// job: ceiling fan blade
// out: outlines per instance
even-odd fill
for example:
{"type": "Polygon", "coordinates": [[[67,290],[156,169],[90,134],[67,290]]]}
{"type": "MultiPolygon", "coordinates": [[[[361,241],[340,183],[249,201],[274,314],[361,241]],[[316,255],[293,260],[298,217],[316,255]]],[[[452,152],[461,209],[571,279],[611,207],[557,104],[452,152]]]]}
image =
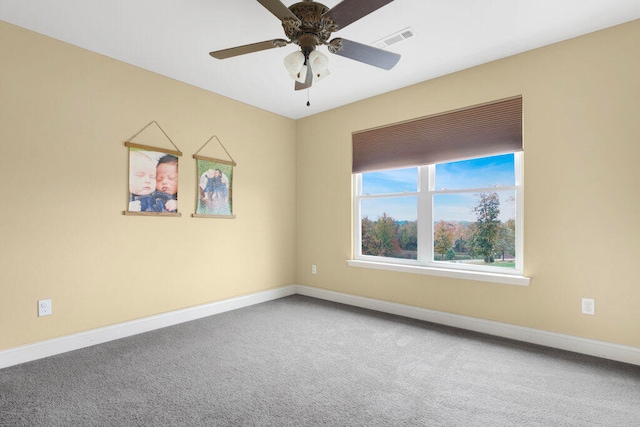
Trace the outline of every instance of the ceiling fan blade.
{"type": "Polygon", "coordinates": [[[307,63],[307,71],[304,84],[297,81],[296,80],[295,85],[294,89],[297,90],[295,91],[304,89],[309,88],[312,86],[313,76],[313,72],[310,64],[309,62],[311,61],[306,61],[307,63]]]}
{"type": "Polygon", "coordinates": [[[339,30],[341,29],[393,1],[394,0],[344,0],[335,6],[323,15],[330,17],[337,25],[339,30]]]}
{"type": "Polygon", "coordinates": [[[387,70],[392,69],[398,62],[401,56],[399,54],[380,49],[367,45],[344,39],[339,38],[331,41],[331,44],[341,44],[342,47],[336,51],[330,48],[330,51],[338,55],[387,70]]]}
{"type": "Polygon", "coordinates": [[[289,43],[287,40],[281,39],[270,40],[246,45],[225,49],[211,52],[208,54],[217,59],[223,59],[269,49],[277,47],[282,47],[289,43]]]}
{"type": "Polygon", "coordinates": [[[282,21],[286,18],[290,18],[300,21],[283,3],[278,0],[258,0],[258,2],[264,6],[268,10],[279,19],[282,21]]]}

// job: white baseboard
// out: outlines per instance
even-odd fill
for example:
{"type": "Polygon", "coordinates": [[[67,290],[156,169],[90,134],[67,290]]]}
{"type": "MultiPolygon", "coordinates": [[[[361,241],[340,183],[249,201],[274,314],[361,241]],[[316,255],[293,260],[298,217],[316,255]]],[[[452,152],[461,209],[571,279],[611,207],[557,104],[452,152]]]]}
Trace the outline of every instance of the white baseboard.
{"type": "Polygon", "coordinates": [[[54,355],[174,325],[288,296],[298,294],[387,313],[516,340],[632,364],[640,365],[640,348],[621,345],[498,322],[459,315],[316,288],[298,285],[291,285],[275,289],[148,317],[136,320],[61,337],[23,346],[0,351],[0,369],[54,355]]]}
{"type": "Polygon", "coordinates": [[[105,327],[82,332],[27,345],[0,351],[0,369],[46,357],[142,333],[233,310],[292,295],[296,293],[296,286],[292,285],[261,292],[161,314],[105,327]]]}
{"type": "Polygon", "coordinates": [[[373,310],[377,311],[464,329],[535,344],[637,365],[640,365],[640,348],[611,343],[520,326],[432,310],[396,303],[315,288],[297,285],[296,289],[298,294],[373,310]]]}

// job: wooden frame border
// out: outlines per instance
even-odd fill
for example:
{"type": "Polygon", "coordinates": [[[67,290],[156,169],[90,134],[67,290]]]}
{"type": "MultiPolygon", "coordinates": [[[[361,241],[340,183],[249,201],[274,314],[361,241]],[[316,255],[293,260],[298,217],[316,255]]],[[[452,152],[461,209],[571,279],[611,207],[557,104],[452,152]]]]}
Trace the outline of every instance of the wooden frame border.
{"type": "Polygon", "coordinates": [[[126,141],[124,145],[130,148],[140,149],[142,150],[160,152],[170,154],[177,156],[181,156],[184,154],[181,152],[176,150],[172,150],[163,148],[154,147],[135,143],[126,141]]]}

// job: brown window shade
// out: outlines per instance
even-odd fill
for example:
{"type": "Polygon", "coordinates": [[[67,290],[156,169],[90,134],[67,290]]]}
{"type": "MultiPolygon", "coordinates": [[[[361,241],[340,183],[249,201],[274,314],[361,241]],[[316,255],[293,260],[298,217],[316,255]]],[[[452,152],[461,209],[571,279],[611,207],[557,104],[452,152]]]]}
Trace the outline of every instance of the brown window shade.
{"type": "Polygon", "coordinates": [[[516,97],[425,117],[378,128],[356,132],[352,134],[353,150],[353,173],[431,164],[522,151],[522,96],[516,97]]]}

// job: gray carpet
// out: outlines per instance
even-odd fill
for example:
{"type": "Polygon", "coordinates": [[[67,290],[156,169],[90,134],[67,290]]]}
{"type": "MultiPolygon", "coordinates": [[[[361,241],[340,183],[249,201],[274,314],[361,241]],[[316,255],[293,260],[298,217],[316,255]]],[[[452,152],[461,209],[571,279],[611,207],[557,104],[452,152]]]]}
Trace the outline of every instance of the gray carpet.
{"type": "Polygon", "coordinates": [[[640,367],[507,340],[299,296],[294,296],[0,370],[0,425],[21,426],[399,426],[640,426],[640,367]]]}

